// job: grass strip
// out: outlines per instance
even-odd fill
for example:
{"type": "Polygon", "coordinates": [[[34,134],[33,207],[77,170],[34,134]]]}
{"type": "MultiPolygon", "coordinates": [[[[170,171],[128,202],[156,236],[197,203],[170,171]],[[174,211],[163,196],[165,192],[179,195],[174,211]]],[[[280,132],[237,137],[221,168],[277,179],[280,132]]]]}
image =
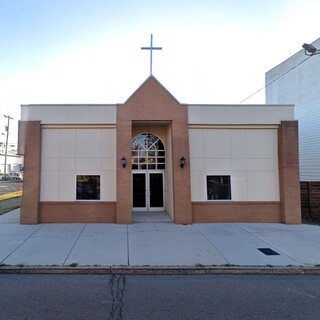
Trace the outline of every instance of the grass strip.
{"type": "Polygon", "coordinates": [[[13,192],[1,195],[0,196],[0,216],[6,213],[14,210],[20,207],[21,203],[22,190],[19,191],[13,192]]]}
{"type": "Polygon", "coordinates": [[[14,210],[21,207],[19,206],[21,205],[17,205],[9,207],[8,207],[1,209],[0,210],[0,216],[6,213],[14,210]]]}

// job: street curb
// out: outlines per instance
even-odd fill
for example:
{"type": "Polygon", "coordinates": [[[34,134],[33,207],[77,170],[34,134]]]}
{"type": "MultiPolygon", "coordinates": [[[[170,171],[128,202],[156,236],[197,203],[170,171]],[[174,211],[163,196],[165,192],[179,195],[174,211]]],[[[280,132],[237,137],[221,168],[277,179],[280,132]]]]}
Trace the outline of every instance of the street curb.
{"type": "Polygon", "coordinates": [[[112,275],[116,274],[121,275],[211,275],[215,274],[218,275],[224,274],[229,275],[320,275],[320,268],[314,267],[281,267],[247,266],[205,266],[201,267],[183,266],[134,266],[130,267],[126,266],[78,266],[74,267],[70,266],[5,266],[0,268],[0,274],[67,274],[90,275],[112,275]]]}

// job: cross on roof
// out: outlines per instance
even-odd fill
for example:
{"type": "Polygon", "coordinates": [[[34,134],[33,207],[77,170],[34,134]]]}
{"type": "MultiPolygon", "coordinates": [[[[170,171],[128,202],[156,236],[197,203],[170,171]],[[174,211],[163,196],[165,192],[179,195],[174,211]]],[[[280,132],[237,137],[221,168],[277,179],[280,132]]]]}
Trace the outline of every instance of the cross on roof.
{"type": "Polygon", "coordinates": [[[151,33],[151,42],[150,47],[141,47],[142,50],[150,50],[150,75],[152,75],[152,54],[153,50],[162,50],[162,47],[153,47],[153,36],[151,33]]]}

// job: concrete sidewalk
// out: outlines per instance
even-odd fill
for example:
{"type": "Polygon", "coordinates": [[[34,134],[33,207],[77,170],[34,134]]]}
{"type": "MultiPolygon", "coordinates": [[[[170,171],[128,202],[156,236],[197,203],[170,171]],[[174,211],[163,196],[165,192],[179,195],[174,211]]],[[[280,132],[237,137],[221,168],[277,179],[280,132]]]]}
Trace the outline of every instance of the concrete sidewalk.
{"type": "Polygon", "coordinates": [[[320,265],[320,226],[306,225],[262,224],[248,223],[176,225],[172,223],[135,223],[131,225],[101,224],[53,224],[19,225],[19,209],[0,216],[0,264],[12,265],[67,266],[74,263],[83,266],[180,266],[215,265],[219,266],[228,265],[251,266],[311,266],[320,265]],[[274,250],[279,255],[266,255],[259,250],[260,248],[274,250]]]}

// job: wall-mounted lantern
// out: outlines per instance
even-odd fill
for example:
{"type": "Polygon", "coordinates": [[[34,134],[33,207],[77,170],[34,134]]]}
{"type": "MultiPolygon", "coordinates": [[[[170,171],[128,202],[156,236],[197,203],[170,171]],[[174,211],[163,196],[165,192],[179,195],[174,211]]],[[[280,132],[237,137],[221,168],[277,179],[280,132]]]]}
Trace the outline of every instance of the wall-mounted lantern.
{"type": "Polygon", "coordinates": [[[121,163],[123,168],[127,167],[126,166],[126,158],[123,156],[121,159],[121,163]]]}
{"type": "Polygon", "coordinates": [[[186,160],[183,156],[180,158],[180,167],[183,168],[184,168],[186,160]]]}

